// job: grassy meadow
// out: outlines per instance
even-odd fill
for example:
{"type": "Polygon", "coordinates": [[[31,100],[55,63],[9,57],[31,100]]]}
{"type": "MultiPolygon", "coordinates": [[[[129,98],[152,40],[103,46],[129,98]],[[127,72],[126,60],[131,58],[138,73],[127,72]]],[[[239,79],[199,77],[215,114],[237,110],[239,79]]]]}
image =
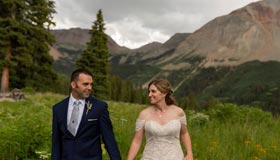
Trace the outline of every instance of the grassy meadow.
{"type": "MultiPolygon", "coordinates": [[[[186,111],[188,127],[191,137],[194,156],[194,160],[280,160],[280,118],[273,118],[269,112],[264,112],[259,109],[246,106],[237,106],[233,104],[219,104],[206,111],[200,112],[186,111]]],[[[51,143],[51,127],[52,115],[51,111],[52,105],[66,96],[50,93],[26,94],[27,99],[22,101],[13,102],[7,101],[0,102],[0,159],[5,160],[25,160],[50,159],[51,143]]],[[[109,110],[113,125],[115,134],[123,159],[126,159],[127,152],[134,133],[135,120],[136,120],[138,113],[146,106],[135,104],[108,101],[109,110]]],[[[103,159],[109,159],[105,149],[103,159]]],[[[141,152],[139,152],[137,159],[141,158],[141,152]]]]}

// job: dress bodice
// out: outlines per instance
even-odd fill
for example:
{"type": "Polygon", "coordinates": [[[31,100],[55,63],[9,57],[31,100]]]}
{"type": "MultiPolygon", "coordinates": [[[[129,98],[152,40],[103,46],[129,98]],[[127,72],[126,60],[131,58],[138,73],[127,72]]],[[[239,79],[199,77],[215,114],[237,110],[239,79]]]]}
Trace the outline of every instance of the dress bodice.
{"type": "Polygon", "coordinates": [[[143,120],[137,119],[136,126],[136,132],[144,127],[146,139],[146,143],[143,154],[142,159],[143,160],[181,160],[184,158],[180,143],[180,136],[181,124],[186,125],[186,117],[184,116],[179,119],[170,120],[170,121],[164,124],[160,124],[159,122],[151,120],[143,120]]]}

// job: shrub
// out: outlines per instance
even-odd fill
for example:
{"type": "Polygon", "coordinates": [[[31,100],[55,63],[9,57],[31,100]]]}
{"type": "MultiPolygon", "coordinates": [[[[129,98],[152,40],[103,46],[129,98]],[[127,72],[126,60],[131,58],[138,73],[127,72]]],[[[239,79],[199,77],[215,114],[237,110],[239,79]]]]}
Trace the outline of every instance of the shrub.
{"type": "Polygon", "coordinates": [[[187,122],[191,125],[203,125],[207,122],[209,121],[209,115],[208,115],[201,113],[194,113],[193,111],[193,114],[189,116],[189,121],[187,122]]]}

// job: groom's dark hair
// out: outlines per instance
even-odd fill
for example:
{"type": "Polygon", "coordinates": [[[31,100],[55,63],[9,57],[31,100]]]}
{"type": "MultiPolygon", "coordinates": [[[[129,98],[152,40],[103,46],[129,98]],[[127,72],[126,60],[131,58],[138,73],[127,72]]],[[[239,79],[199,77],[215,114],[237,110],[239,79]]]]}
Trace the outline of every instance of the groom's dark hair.
{"type": "Polygon", "coordinates": [[[85,74],[90,76],[93,77],[93,74],[92,76],[91,72],[88,71],[88,70],[80,68],[81,69],[76,69],[76,70],[72,72],[71,79],[71,83],[73,81],[77,81],[80,74],[85,74]]]}

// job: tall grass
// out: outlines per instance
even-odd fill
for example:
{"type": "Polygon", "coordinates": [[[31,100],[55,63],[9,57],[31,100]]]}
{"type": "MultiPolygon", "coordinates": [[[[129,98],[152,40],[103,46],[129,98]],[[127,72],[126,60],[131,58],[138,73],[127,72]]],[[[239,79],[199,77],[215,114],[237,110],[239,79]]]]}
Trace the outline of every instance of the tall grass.
{"type": "MultiPolygon", "coordinates": [[[[126,159],[126,157],[130,144],[131,141],[134,135],[135,122],[139,113],[144,107],[143,105],[125,103],[121,102],[108,102],[110,115],[113,124],[115,136],[118,142],[118,145],[123,159],[126,159]]],[[[105,154],[103,158],[106,160],[109,159],[107,154],[105,154]]],[[[140,154],[139,157],[140,159],[140,154]]]]}
{"type": "Polygon", "coordinates": [[[26,159],[39,159],[40,155],[49,157],[50,148],[51,126],[52,113],[51,112],[51,105],[63,97],[62,96],[48,93],[44,94],[37,93],[33,95],[27,95],[27,99],[23,101],[19,101],[15,102],[8,101],[0,102],[0,158],[3,160],[26,159]]]}
{"type": "MultiPolygon", "coordinates": [[[[231,104],[220,104],[222,105],[212,106],[210,110],[199,113],[196,112],[186,111],[188,123],[188,127],[191,137],[193,146],[194,158],[198,160],[276,160],[280,159],[280,122],[279,118],[273,118],[271,114],[248,106],[238,106],[231,104]]],[[[13,102],[5,101],[0,103],[0,159],[4,160],[25,159],[50,159],[51,143],[51,123],[52,117],[51,109],[52,105],[66,96],[49,93],[42,94],[37,92],[36,94],[27,94],[27,99],[23,101],[13,102]]],[[[134,133],[135,121],[138,114],[145,106],[141,105],[109,101],[109,110],[113,125],[115,134],[123,159],[125,159],[134,133]]],[[[109,159],[105,149],[103,155],[105,160],[109,159]]],[[[140,159],[143,146],[142,147],[136,159],[140,159]]]]}

